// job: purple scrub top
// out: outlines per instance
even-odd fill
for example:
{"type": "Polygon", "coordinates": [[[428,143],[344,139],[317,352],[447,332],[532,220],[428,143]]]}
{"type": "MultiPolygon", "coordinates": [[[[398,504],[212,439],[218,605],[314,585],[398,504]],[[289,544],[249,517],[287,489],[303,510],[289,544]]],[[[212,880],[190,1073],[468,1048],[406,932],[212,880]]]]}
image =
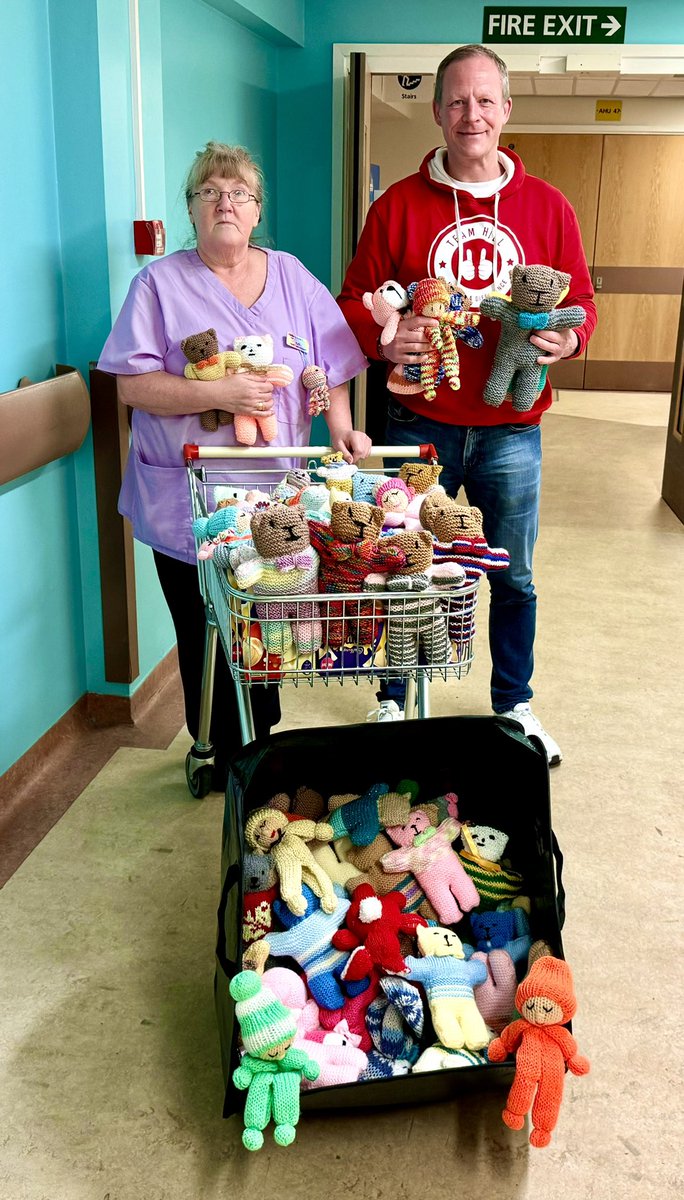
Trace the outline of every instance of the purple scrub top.
{"type": "MultiPolygon", "coordinates": [[[[308,445],[312,421],[308,413],[308,393],[299,380],[304,367],[313,363],[325,369],[331,389],[348,381],[366,368],[367,361],[330,292],[294,256],[269,249],[265,290],[252,307],[247,309],[226,289],[194,250],[176,252],[147,265],[132,281],[125,302],[99,358],[98,369],[118,375],[163,371],[182,376],[187,359],[180,348],[181,339],[211,327],[217,331],[219,350],[232,350],[234,339],[244,335],[272,334],[275,362],[287,364],[293,371],[294,383],[273,393],[278,432],[272,445],[308,445]],[[288,333],[309,344],[305,352],[287,344],[288,333]]],[[[131,521],[136,539],[180,561],[196,563],[188,482],[181,451],[184,443],[235,445],[234,425],[222,426],[214,433],[202,430],[198,414],[161,417],[135,409],[133,413],[131,446],[119,500],[119,512],[131,521]]],[[[293,461],[281,458],[273,463],[274,478],[281,477],[293,461]]],[[[207,466],[229,472],[231,463],[219,460],[207,466]]],[[[239,476],[256,485],[264,476],[239,476]]],[[[256,445],[265,444],[258,433],[256,445]]],[[[271,467],[271,461],[256,464],[271,467]]]]}

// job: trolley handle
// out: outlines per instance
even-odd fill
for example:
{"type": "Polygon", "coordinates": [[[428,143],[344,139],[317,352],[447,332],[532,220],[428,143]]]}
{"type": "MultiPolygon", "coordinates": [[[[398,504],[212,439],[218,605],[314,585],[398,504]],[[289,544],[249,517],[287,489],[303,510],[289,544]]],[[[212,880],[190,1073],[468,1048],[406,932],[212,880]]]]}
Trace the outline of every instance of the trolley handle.
{"type": "MultiPolygon", "coordinates": [[[[238,459],[319,458],[334,451],[332,446],[310,446],[302,447],[280,446],[247,447],[237,446],[201,446],[194,444],[183,444],[183,457],[187,465],[200,458],[207,459],[238,459]]],[[[435,446],[429,443],[413,446],[372,446],[367,457],[400,458],[405,459],[416,458],[437,461],[438,457],[435,446]]]]}

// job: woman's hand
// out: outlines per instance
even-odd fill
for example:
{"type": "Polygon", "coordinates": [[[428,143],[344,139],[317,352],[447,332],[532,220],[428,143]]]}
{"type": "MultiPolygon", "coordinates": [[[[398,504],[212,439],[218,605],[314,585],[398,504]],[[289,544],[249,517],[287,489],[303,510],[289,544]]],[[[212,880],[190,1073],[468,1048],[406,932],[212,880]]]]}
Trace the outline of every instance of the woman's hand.
{"type": "Polygon", "coordinates": [[[579,346],[579,338],[574,329],[561,329],[535,333],[529,339],[532,344],[544,352],[536,360],[538,364],[547,366],[572,355],[576,352],[579,346]]]}
{"type": "Polygon", "coordinates": [[[431,327],[439,327],[438,319],[421,316],[413,316],[400,321],[393,341],[382,347],[385,358],[389,361],[401,364],[414,364],[421,361],[423,355],[432,349],[431,344],[425,333],[425,329],[431,327]]]}
{"type": "Polygon", "coordinates": [[[331,437],[331,444],[334,450],[341,451],[346,462],[355,463],[368,457],[372,448],[371,439],[362,431],[350,430],[331,437]]]}
{"type": "Polygon", "coordinates": [[[234,414],[260,417],[273,415],[273,387],[260,372],[239,371],[222,379],[203,384],[204,387],[212,388],[213,393],[207,407],[215,407],[234,414]]]}

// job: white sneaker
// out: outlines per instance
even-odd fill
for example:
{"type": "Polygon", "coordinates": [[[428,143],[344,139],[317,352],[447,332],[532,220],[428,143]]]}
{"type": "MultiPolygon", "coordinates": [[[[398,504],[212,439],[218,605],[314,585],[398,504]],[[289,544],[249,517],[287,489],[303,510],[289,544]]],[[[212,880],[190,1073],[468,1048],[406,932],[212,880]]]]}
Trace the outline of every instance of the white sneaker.
{"type": "Polygon", "coordinates": [[[367,716],[366,722],[388,722],[404,720],[405,714],[395,700],[381,700],[378,708],[370,711],[367,716]]]}
{"type": "Polygon", "coordinates": [[[540,739],[546,751],[549,766],[558,765],[562,760],[563,756],[559,746],[543,727],[539,721],[532,712],[529,703],[518,703],[510,710],[497,715],[516,721],[522,728],[526,735],[534,735],[540,739]]]}

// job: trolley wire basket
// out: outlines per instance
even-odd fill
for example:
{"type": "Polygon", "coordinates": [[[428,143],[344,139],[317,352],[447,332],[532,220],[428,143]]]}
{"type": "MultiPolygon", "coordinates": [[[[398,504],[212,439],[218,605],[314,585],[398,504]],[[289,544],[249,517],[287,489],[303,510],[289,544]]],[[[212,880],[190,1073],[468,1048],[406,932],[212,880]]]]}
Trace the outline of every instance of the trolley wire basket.
{"type": "MultiPolygon", "coordinates": [[[[240,588],[223,555],[198,560],[200,587],[205,607],[207,626],[198,739],[186,762],[187,781],[193,795],[204,795],[209,790],[212,749],[209,738],[217,634],[221,640],[230,673],[235,684],[243,745],[255,739],[249,688],[270,684],[307,686],[402,680],[407,682],[406,716],[429,716],[428,685],[433,678],[463,677],[469,671],[473,657],[474,622],[478,581],[445,588],[441,581],[420,592],[409,589],[409,581],[399,575],[364,592],[293,591],[286,594],[240,588]]],[[[270,494],[280,481],[273,468],[255,468],[254,459],[300,459],[310,467],[332,448],[323,446],[293,447],[201,447],[187,444],[184,448],[193,518],[208,517],[216,508],[216,488],[224,496],[232,487],[239,496],[241,484],[270,494]]],[[[372,456],[400,459],[422,458],[436,461],[435,447],[429,446],[373,447],[372,456]]],[[[393,470],[385,467],[365,471],[386,478],[393,470]]]]}

